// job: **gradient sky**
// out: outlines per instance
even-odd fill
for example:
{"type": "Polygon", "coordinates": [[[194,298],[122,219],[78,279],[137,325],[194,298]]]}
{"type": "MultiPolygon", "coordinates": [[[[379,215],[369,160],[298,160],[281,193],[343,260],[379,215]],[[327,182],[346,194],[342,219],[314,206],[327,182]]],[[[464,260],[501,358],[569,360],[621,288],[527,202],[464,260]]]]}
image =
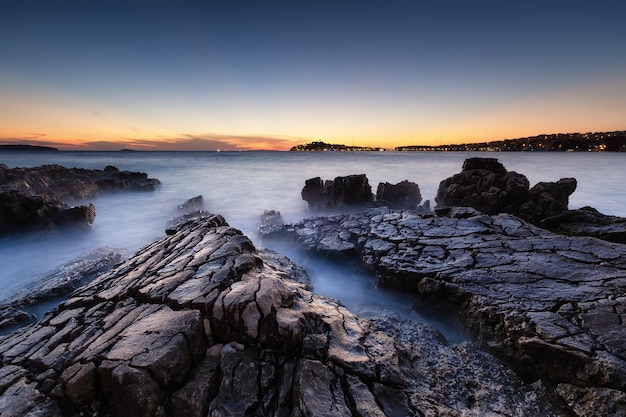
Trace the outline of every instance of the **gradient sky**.
{"type": "Polygon", "coordinates": [[[551,133],[626,130],[626,4],[622,1],[461,2],[265,1],[174,2],[58,1],[0,0],[0,143],[44,144],[64,149],[288,149],[293,145],[313,141],[368,146],[430,145],[484,141],[551,133]]]}

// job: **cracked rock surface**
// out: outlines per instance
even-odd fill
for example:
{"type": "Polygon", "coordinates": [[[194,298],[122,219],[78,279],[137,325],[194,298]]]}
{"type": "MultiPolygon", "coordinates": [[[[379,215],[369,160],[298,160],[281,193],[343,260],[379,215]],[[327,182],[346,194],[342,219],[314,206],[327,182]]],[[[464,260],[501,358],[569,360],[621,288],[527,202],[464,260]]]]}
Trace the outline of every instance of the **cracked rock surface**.
{"type": "Polygon", "coordinates": [[[410,292],[430,304],[457,311],[482,347],[500,357],[528,381],[542,381],[551,393],[561,398],[569,414],[583,416],[626,415],[626,246],[587,237],[567,237],[538,228],[510,214],[487,215],[470,208],[455,208],[441,216],[380,208],[362,213],[310,218],[285,228],[301,247],[326,255],[359,257],[380,285],[410,292]]]}
{"type": "MultiPolygon", "coordinates": [[[[0,338],[0,416],[372,416],[573,416],[559,398],[569,399],[577,407],[581,398],[610,398],[620,403],[619,391],[607,383],[603,391],[584,391],[586,386],[563,380],[558,397],[538,380],[530,384],[470,342],[449,346],[439,332],[427,324],[412,323],[381,311],[378,319],[361,319],[331,299],[312,294],[304,271],[282,256],[268,250],[257,250],[250,240],[225,222],[221,216],[202,214],[171,227],[167,236],[141,250],[133,257],[73,293],[60,307],[42,321],[0,338]]],[[[542,319],[537,309],[535,332],[558,332],[562,327],[549,327],[550,317],[542,319]]],[[[391,245],[370,244],[372,266],[382,262],[375,248],[391,253],[391,245]]],[[[621,255],[616,248],[601,253],[611,271],[621,255]]],[[[600,326],[610,325],[596,319],[590,306],[581,320],[600,326]]],[[[389,212],[380,216],[397,216],[396,221],[422,222],[402,214],[389,212]]],[[[389,240],[382,227],[375,238],[396,246],[400,241],[389,240]]],[[[619,355],[606,349],[603,358],[619,363],[619,355]]],[[[475,229],[470,218],[459,234],[475,229]]],[[[450,256],[432,250],[431,258],[450,256]]],[[[510,219],[512,233],[519,221],[510,219]]],[[[418,267],[406,264],[407,273],[418,267]]],[[[370,227],[360,222],[359,230],[370,227]]]]}

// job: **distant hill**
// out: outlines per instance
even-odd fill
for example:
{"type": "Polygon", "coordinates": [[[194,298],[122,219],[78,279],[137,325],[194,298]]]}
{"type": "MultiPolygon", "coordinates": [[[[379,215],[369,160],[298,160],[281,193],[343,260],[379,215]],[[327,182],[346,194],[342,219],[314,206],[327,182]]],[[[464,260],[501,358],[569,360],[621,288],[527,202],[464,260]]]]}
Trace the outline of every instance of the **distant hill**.
{"type": "Polygon", "coordinates": [[[617,131],[613,132],[600,132],[553,134],[544,134],[531,137],[465,144],[455,144],[432,146],[405,146],[395,147],[396,151],[571,151],[590,151],[601,152],[605,151],[620,152],[626,152],[626,131],[617,131]]]}
{"type": "Polygon", "coordinates": [[[0,145],[0,151],[58,151],[58,149],[56,148],[44,146],[29,145],[19,144],[9,144],[7,145],[0,145]]]}
{"type": "Polygon", "coordinates": [[[374,151],[381,150],[378,148],[367,147],[353,146],[348,146],[341,144],[330,144],[320,141],[316,141],[318,142],[313,142],[302,145],[293,146],[290,150],[293,151],[374,151]]]}

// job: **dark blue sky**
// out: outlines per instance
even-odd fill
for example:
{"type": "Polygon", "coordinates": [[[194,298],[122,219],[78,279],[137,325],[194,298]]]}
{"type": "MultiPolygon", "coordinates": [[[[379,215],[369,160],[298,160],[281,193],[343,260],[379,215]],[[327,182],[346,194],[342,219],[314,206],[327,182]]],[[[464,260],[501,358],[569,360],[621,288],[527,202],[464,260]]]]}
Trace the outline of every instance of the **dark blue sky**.
{"type": "Polygon", "coordinates": [[[391,2],[190,2],[0,1],[0,140],[102,148],[119,146],[174,148],[288,148],[293,144],[313,140],[383,146],[489,140],[547,133],[625,129],[626,103],[626,32],[622,29],[626,8],[618,2],[391,2]]]}

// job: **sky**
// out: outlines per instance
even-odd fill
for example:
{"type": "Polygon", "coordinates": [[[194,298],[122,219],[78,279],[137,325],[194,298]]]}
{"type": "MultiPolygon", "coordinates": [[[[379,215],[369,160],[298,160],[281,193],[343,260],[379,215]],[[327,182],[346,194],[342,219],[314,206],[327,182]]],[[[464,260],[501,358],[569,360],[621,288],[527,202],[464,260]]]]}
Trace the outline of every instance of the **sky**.
{"type": "Polygon", "coordinates": [[[527,1],[521,2],[441,1],[243,1],[126,1],[0,0],[0,144],[19,143],[82,150],[254,150],[261,149],[286,150],[295,145],[314,141],[359,146],[391,148],[406,145],[434,145],[488,141],[542,134],[626,130],[626,33],[624,26],[625,1],[527,1]]]}

